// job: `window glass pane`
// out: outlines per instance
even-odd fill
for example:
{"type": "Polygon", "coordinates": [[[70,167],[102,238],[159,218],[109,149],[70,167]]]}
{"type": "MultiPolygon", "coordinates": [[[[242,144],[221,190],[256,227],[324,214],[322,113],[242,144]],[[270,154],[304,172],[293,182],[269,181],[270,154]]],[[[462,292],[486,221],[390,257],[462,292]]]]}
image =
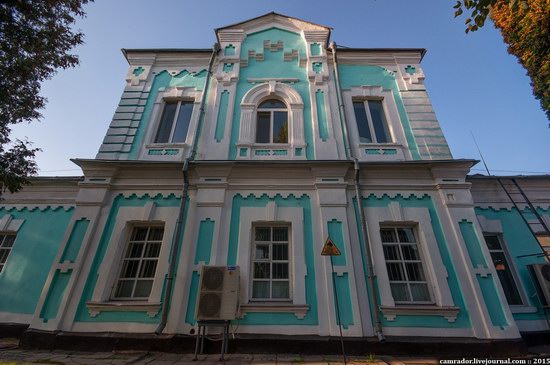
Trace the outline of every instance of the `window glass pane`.
{"type": "Polygon", "coordinates": [[[273,244],[273,260],[287,261],[288,259],[288,245],[286,244],[273,244]]]}
{"type": "Polygon", "coordinates": [[[254,265],[254,278],[257,279],[269,279],[270,277],[270,263],[263,263],[255,262],[254,265]]]}
{"type": "Polygon", "coordinates": [[[284,112],[274,112],[273,115],[274,120],[273,121],[273,143],[288,143],[288,115],[286,111],[284,112]]]}
{"type": "Polygon", "coordinates": [[[143,260],[142,263],[139,276],[141,278],[154,278],[157,264],[157,260],[143,260]]]}
{"type": "Polygon", "coordinates": [[[147,228],[135,227],[133,233],[132,241],[143,241],[146,239],[147,235],[148,228],[147,228]]]}
{"type": "Polygon", "coordinates": [[[417,247],[416,245],[401,245],[401,249],[403,253],[403,259],[406,260],[420,260],[417,247]]]}
{"type": "Polygon", "coordinates": [[[252,297],[257,299],[264,298],[269,298],[269,283],[270,285],[269,281],[254,281],[253,284],[253,292],[252,297]]]}
{"type": "Polygon", "coordinates": [[[405,263],[405,265],[407,273],[408,281],[411,282],[421,281],[425,281],[425,280],[422,268],[420,263],[405,263]]]}
{"type": "Polygon", "coordinates": [[[258,108],[262,108],[279,109],[286,109],[286,106],[282,101],[274,99],[270,99],[263,102],[258,106],[258,108]]]}
{"type": "Polygon", "coordinates": [[[491,252],[491,257],[494,264],[506,298],[509,305],[521,305],[522,303],[521,297],[517,286],[512,273],[504,252],[491,252]]]}
{"type": "Polygon", "coordinates": [[[173,122],[177,108],[177,103],[166,103],[164,109],[158,131],[157,135],[154,142],[157,143],[167,143],[169,140],[173,122]]]}
{"type": "Polygon", "coordinates": [[[130,245],[126,255],[127,258],[138,258],[142,256],[143,243],[137,242],[139,243],[130,243],[130,245]]]}
{"type": "Polygon", "coordinates": [[[393,297],[395,302],[399,302],[410,301],[409,293],[408,292],[407,288],[407,284],[401,283],[391,283],[390,286],[392,294],[393,297]]]}
{"type": "Polygon", "coordinates": [[[405,277],[403,271],[402,264],[400,263],[395,263],[391,262],[393,263],[386,263],[386,265],[388,273],[388,277],[390,281],[405,281],[405,277]]]}
{"type": "Polygon", "coordinates": [[[275,279],[288,279],[288,264],[286,263],[273,263],[272,266],[272,278],[275,279]]]}
{"type": "Polygon", "coordinates": [[[424,302],[430,301],[430,297],[428,289],[427,284],[423,283],[422,284],[418,283],[413,283],[415,284],[410,284],[410,287],[413,301],[426,301],[424,302]]]}
{"type": "Polygon", "coordinates": [[[415,241],[414,235],[412,229],[408,228],[403,228],[396,231],[398,231],[399,241],[403,243],[414,243],[415,241]]]}
{"type": "Polygon", "coordinates": [[[270,143],[270,126],[271,112],[258,112],[257,115],[256,138],[256,143],[270,143]]]}
{"type": "Polygon", "coordinates": [[[163,233],[164,229],[162,228],[151,228],[149,234],[149,241],[162,241],[163,237],[163,233]]]}
{"type": "Polygon", "coordinates": [[[134,278],[137,276],[137,272],[139,265],[139,261],[137,260],[125,260],[123,264],[123,268],[121,274],[121,278],[134,278]]]}
{"type": "Polygon", "coordinates": [[[16,235],[6,235],[4,241],[2,245],[2,247],[6,248],[10,248],[12,247],[15,240],[16,235]]]}
{"type": "Polygon", "coordinates": [[[193,109],[193,102],[181,102],[178,117],[176,123],[176,125],[172,139],[172,142],[178,143],[185,142],[190,122],[193,109]]]}
{"type": "Polygon", "coordinates": [[[148,297],[150,294],[152,288],[153,282],[153,280],[138,280],[136,284],[134,295],[134,297],[148,297]]]}
{"type": "Polygon", "coordinates": [[[286,281],[277,281],[272,283],[272,298],[281,299],[289,298],[289,283],[286,281]]]}
{"type": "Polygon", "coordinates": [[[400,255],[399,250],[397,245],[383,245],[384,255],[386,260],[398,260],[400,259],[400,255]]]}
{"type": "Polygon", "coordinates": [[[280,227],[276,228],[273,228],[273,241],[288,241],[288,228],[284,227],[280,227]]]}
{"type": "Polygon", "coordinates": [[[484,238],[489,249],[490,250],[501,250],[502,248],[497,235],[484,235],[484,238]]]}
{"type": "Polygon", "coordinates": [[[387,143],[391,142],[390,134],[389,133],[382,103],[382,101],[378,100],[369,100],[368,103],[371,116],[376,137],[377,143],[387,143]]]}
{"type": "Polygon", "coordinates": [[[261,260],[262,259],[269,259],[269,245],[256,245],[255,255],[255,259],[261,260]]]}
{"type": "Polygon", "coordinates": [[[395,230],[393,229],[382,229],[380,230],[381,238],[382,242],[394,243],[398,241],[397,240],[395,234],[395,230]]]}
{"type": "Polygon", "coordinates": [[[0,250],[0,264],[4,264],[6,261],[9,254],[9,250],[1,249],[0,250]]]}
{"type": "Polygon", "coordinates": [[[255,232],[255,240],[258,241],[269,241],[271,237],[271,229],[268,227],[256,227],[255,232]]]}
{"type": "Polygon", "coordinates": [[[117,297],[128,298],[132,296],[132,294],[134,282],[133,280],[120,280],[118,283],[116,292],[115,296],[117,297]]]}
{"type": "Polygon", "coordinates": [[[158,258],[159,256],[161,244],[159,243],[148,243],[145,249],[144,257],[153,258],[158,258]]]}
{"type": "Polygon", "coordinates": [[[353,104],[359,136],[359,141],[362,143],[372,143],[372,139],[367,119],[365,108],[363,102],[354,102],[353,104]]]}

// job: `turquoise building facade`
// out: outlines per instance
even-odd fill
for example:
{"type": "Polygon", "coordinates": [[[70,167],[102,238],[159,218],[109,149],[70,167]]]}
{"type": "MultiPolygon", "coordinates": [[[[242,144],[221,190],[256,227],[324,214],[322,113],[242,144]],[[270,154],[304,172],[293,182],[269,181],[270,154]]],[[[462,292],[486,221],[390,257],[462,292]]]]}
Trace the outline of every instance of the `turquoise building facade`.
{"type": "MultiPolygon", "coordinates": [[[[476,161],[453,158],[429,100],[421,64],[425,49],[338,48],[330,39],[331,28],[275,13],[216,29],[217,44],[211,49],[123,49],[128,64],[127,84],[95,160],[74,159],[84,176],[76,178],[39,178],[19,193],[5,195],[0,208],[0,323],[28,325],[29,331],[95,333],[103,332],[184,335],[197,332],[196,307],[202,265],[240,266],[239,312],[235,321],[235,335],[283,335],[338,336],[340,324],[345,337],[389,339],[407,336],[499,341],[520,339],[522,334],[550,330],[529,265],[546,263],[542,250],[530,227],[492,179],[467,176],[476,161]],[[320,254],[329,236],[342,254],[331,259],[320,254]],[[339,298],[340,320],[336,318],[335,293],[339,298]]],[[[536,191],[535,208],[544,221],[550,223],[550,179],[542,177],[526,181],[526,191],[536,191]]],[[[524,203],[522,213],[533,221],[532,213],[524,203]]]]}

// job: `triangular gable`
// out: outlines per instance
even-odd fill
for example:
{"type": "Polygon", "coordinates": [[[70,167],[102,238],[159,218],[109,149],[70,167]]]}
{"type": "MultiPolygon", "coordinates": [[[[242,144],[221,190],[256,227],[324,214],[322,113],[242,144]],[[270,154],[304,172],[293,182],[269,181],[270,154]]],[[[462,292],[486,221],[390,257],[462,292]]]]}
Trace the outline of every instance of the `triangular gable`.
{"type": "Polygon", "coordinates": [[[274,27],[280,28],[288,31],[297,33],[314,34],[323,38],[328,42],[332,28],[285,15],[274,12],[271,12],[245,21],[244,21],[215,29],[216,35],[220,43],[224,40],[237,35],[237,33],[246,34],[254,33],[262,30],[274,27]]]}

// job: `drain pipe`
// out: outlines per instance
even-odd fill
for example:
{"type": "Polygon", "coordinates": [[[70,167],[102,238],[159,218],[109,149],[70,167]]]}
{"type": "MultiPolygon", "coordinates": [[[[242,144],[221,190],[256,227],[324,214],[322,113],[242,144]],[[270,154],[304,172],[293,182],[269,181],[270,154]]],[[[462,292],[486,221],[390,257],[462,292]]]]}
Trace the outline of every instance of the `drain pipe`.
{"type": "Polygon", "coordinates": [[[368,232],[364,210],[362,204],[362,200],[360,188],[360,165],[358,159],[354,157],[347,127],[347,122],[345,118],[345,113],[341,88],[338,70],[338,66],[336,52],[336,43],[332,42],[329,46],[332,52],[334,69],[334,73],[336,88],[336,92],[339,105],[339,116],[344,135],[344,140],[347,145],[346,151],[348,158],[351,158],[354,164],[354,183],[357,200],[361,230],[361,234],[365,247],[365,251],[368,283],[371,289],[368,293],[370,301],[373,305],[374,323],[374,330],[379,342],[384,343],[386,339],[382,329],[378,298],[375,291],[375,278],[371,251],[368,236],[368,232]]]}
{"type": "Polygon", "coordinates": [[[185,159],[182,170],[183,178],[183,187],[180,206],[171,248],[170,255],[168,272],[166,280],[166,286],[162,303],[162,307],[161,320],[155,332],[156,335],[160,335],[166,326],[170,305],[175,275],[177,254],[179,250],[182,239],[180,239],[182,235],[184,214],[187,204],[189,185],[189,179],[188,172],[190,162],[194,160],[198,143],[198,139],[202,127],[202,123],[204,119],[206,97],[212,72],[212,68],[215,57],[220,48],[218,43],[214,43],[212,54],[210,58],[205,84],[201,99],[199,111],[199,119],[191,150],[188,158],[185,159]]]}

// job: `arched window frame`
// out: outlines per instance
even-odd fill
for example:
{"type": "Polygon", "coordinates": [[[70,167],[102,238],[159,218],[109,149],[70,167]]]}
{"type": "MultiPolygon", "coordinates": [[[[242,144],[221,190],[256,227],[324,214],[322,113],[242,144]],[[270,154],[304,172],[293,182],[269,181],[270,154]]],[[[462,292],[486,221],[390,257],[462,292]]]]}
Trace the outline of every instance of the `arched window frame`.
{"type": "Polygon", "coordinates": [[[239,138],[237,144],[238,151],[237,156],[238,159],[306,159],[305,146],[306,148],[304,133],[304,118],[303,114],[304,104],[300,95],[294,88],[287,84],[273,80],[269,80],[250,89],[244,96],[241,102],[241,112],[239,138]],[[269,99],[276,99],[280,100],[287,106],[288,116],[288,144],[274,143],[276,144],[256,143],[257,111],[259,105],[269,99]]]}

